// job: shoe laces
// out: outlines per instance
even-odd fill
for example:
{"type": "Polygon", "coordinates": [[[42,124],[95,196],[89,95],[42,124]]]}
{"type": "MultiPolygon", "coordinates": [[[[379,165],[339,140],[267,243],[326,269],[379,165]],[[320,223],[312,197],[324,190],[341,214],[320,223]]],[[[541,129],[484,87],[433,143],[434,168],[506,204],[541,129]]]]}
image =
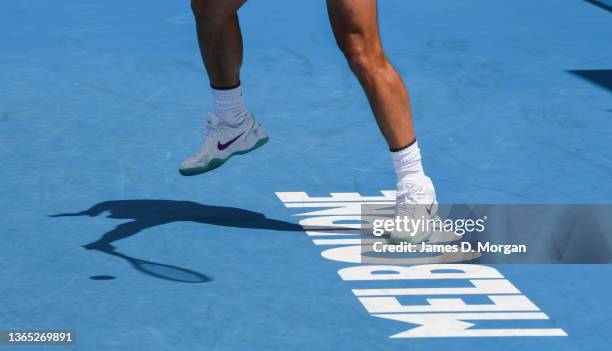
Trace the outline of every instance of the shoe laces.
{"type": "Polygon", "coordinates": [[[398,192],[397,196],[400,197],[397,202],[397,212],[405,215],[409,215],[415,217],[417,213],[418,206],[424,206],[427,204],[423,203],[423,189],[420,185],[412,183],[408,183],[403,185],[401,191],[401,196],[398,192]]]}
{"type": "Polygon", "coordinates": [[[221,121],[213,113],[209,113],[206,119],[205,126],[205,127],[200,129],[202,136],[206,138],[206,137],[210,135],[214,135],[219,132],[221,121]]]}
{"type": "Polygon", "coordinates": [[[206,126],[199,129],[199,133],[202,135],[203,141],[202,145],[195,156],[202,157],[206,152],[207,148],[207,144],[211,142],[215,142],[221,139],[221,137],[227,134],[227,128],[223,127],[222,123],[217,116],[212,113],[209,113],[205,122],[206,126]]]}
{"type": "Polygon", "coordinates": [[[411,205],[418,204],[421,199],[421,195],[422,189],[421,187],[413,183],[410,183],[403,185],[401,197],[402,197],[399,202],[404,205],[410,204],[411,205]]]}

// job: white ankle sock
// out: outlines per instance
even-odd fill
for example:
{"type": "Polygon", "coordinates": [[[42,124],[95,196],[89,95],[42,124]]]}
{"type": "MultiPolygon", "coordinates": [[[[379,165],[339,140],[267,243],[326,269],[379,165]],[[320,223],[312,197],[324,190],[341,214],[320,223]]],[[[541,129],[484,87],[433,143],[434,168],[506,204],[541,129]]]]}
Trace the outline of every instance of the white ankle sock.
{"type": "Polygon", "coordinates": [[[212,93],[214,105],[214,114],[223,122],[230,125],[238,125],[243,122],[247,114],[240,85],[238,87],[230,89],[216,89],[212,88],[212,93]]]}
{"type": "Polygon", "coordinates": [[[407,182],[418,182],[425,177],[421,161],[421,157],[420,150],[416,141],[412,145],[402,150],[395,152],[391,152],[394,167],[397,177],[397,183],[399,184],[407,182]]]}

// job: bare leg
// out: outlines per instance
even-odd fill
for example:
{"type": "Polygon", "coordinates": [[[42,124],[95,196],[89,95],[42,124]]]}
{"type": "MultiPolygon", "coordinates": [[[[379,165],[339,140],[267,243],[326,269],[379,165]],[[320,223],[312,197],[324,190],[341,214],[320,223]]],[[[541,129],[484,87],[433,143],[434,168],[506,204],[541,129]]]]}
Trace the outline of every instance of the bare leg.
{"type": "Polygon", "coordinates": [[[196,21],[197,31],[201,54],[206,68],[211,85],[215,87],[229,87],[238,85],[240,80],[240,72],[243,56],[243,46],[237,11],[247,0],[192,0],[191,4],[196,21]]]}
{"type": "Polygon", "coordinates": [[[267,142],[268,138],[262,127],[246,109],[240,84],[240,70],[243,58],[243,45],[237,11],[247,0],[192,0],[192,8],[195,16],[199,43],[202,56],[210,82],[214,109],[207,116],[207,132],[199,150],[179,165],[179,171],[182,175],[191,176],[211,171],[222,165],[232,156],[245,154],[258,148],[267,142]]]}
{"type": "Polygon", "coordinates": [[[378,124],[390,148],[395,149],[401,148],[413,142],[415,138],[412,122],[412,117],[408,93],[401,79],[386,57],[381,44],[378,27],[377,8],[377,0],[327,0],[328,11],[331,23],[338,45],[345,56],[352,70],[360,82],[365,91],[378,124]]]}

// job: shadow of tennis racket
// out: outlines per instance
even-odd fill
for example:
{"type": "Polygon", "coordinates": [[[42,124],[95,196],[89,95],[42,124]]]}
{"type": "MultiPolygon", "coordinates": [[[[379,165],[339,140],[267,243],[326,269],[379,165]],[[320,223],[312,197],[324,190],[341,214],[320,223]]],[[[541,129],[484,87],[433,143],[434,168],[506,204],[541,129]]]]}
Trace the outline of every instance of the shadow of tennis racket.
{"type": "Polygon", "coordinates": [[[123,258],[131,264],[134,268],[143,273],[162,279],[176,282],[189,283],[204,283],[212,280],[210,278],[198,272],[180,267],[143,260],[126,255],[116,251],[100,251],[113,256],[123,258]]]}

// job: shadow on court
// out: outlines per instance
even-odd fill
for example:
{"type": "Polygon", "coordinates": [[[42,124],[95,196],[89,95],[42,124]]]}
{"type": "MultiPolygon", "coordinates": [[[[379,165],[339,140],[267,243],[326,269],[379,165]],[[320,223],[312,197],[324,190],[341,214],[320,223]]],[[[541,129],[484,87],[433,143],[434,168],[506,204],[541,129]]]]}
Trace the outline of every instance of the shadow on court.
{"type": "Polygon", "coordinates": [[[599,69],[595,70],[572,70],[568,72],[575,75],[587,81],[611,92],[612,92],[612,69],[599,69]]]}
{"type": "Polygon", "coordinates": [[[612,1],[610,0],[584,0],[607,11],[612,12],[612,1]]]}
{"type": "Polygon", "coordinates": [[[174,281],[192,283],[202,283],[210,280],[210,278],[198,272],[183,268],[137,259],[118,252],[112,244],[116,241],[127,238],[149,228],[175,222],[192,222],[239,228],[262,229],[280,231],[303,231],[302,226],[279,220],[271,219],[260,213],[237,208],[217,206],[211,206],[189,201],[159,200],[117,200],[101,202],[84,211],[73,213],[66,213],[51,215],[49,217],[61,217],[84,216],[94,217],[108,212],[107,218],[132,220],[118,225],[115,228],[102,235],[99,239],[83,246],[85,249],[99,251],[112,256],[125,259],[139,271],[158,278],[174,281]]]}

